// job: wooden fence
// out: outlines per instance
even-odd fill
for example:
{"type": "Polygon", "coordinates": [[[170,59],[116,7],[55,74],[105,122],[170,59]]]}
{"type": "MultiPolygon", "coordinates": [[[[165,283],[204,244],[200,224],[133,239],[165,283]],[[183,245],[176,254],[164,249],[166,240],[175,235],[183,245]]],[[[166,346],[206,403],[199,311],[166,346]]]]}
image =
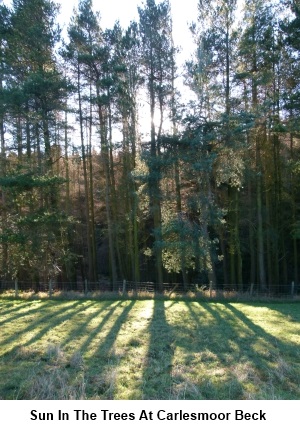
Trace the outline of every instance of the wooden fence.
{"type": "Polygon", "coordinates": [[[228,298],[241,297],[282,298],[295,298],[300,296],[300,285],[296,285],[293,281],[290,285],[281,285],[261,286],[257,284],[245,285],[238,285],[228,284],[220,285],[206,284],[202,285],[198,284],[192,284],[184,285],[179,283],[158,285],[151,282],[136,282],[124,280],[117,282],[114,286],[107,280],[96,282],[90,282],[86,280],[75,282],[58,282],[54,280],[50,280],[42,283],[36,283],[16,280],[10,281],[0,280],[0,293],[9,292],[14,292],[15,296],[22,292],[42,293],[47,293],[50,297],[56,293],[78,293],[86,295],[92,294],[113,292],[119,294],[136,294],[138,295],[160,293],[170,297],[180,295],[192,295],[205,298],[228,298]]]}

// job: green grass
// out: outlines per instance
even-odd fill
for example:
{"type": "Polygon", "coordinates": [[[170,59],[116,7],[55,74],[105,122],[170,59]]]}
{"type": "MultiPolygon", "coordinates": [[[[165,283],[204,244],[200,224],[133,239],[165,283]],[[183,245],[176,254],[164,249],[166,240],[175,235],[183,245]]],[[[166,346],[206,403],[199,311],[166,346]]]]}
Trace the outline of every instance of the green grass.
{"type": "Polygon", "coordinates": [[[51,300],[23,300],[1,299],[0,307],[0,399],[300,399],[300,303],[218,303],[175,300],[79,300],[75,301],[51,300]]]}

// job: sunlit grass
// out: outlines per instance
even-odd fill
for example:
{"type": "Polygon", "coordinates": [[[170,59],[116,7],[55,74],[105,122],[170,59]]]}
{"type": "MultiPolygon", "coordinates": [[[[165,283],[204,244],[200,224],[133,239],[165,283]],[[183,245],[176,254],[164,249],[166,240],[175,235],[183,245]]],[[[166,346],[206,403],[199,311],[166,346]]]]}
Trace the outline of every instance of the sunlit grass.
{"type": "Polygon", "coordinates": [[[0,300],[0,399],[300,399],[300,303],[251,304],[164,300],[119,300],[76,300],[71,301],[55,300],[0,300]]]}

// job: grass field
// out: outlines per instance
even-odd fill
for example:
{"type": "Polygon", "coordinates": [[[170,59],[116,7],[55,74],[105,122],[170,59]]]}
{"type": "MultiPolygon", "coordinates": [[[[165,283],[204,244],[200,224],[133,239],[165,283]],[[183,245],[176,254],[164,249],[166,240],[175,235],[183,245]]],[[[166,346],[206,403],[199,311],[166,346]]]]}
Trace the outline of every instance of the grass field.
{"type": "Polygon", "coordinates": [[[0,307],[0,399],[300,399],[300,303],[252,304],[202,302],[177,300],[117,300],[113,301],[77,300],[23,300],[1,299],[0,307]]]}

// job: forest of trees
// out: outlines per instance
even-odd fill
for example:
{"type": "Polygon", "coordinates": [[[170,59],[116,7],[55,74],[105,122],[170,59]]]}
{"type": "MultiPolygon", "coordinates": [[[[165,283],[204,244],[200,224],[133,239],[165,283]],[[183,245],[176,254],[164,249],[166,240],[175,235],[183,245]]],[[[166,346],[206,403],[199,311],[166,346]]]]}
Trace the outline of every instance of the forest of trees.
{"type": "Polygon", "coordinates": [[[64,282],[109,280],[113,287],[118,280],[153,281],[159,289],[164,282],[229,284],[238,285],[257,284],[264,288],[299,281],[300,193],[300,0],[247,0],[241,12],[238,0],[198,0],[198,16],[191,29],[195,43],[194,55],[186,60],[184,70],[178,67],[178,48],[174,45],[172,33],[172,13],[169,1],[146,0],[138,10],[139,19],[124,30],[117,21],[112,29],[102,29],[100,15],[94,12],[91,0],[81,0],[68,25],[67,36],[63,41],[57,21],[58,6],[50,0],[12,0],[11,8],[0,4],[0,280],[22,280],[37,283],[54,279],[64,282]]]}

